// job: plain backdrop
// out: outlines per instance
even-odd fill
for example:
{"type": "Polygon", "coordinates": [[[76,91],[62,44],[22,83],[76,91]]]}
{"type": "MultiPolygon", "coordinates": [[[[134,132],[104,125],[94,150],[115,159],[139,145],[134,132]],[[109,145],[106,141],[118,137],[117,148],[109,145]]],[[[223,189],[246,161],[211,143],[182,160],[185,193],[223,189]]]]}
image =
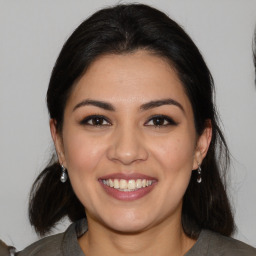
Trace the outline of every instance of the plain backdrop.
{"type": "MultiPolygon", "coordinates": [[[[0,0],[0,239],[20,249],[38,239],[28,221],[27,210],[29,190],[33,181],[47,162],[53,149],[48,124],[48,115],[45,102],[45,96],[52,67],[64,42],[75,28],[89,15],[103,7],[115,4],[118,1],[108,0],[46,0],[42,1],[26,0],[0,0]]],[[[230,184],[229,191],[234,209],[237,228],[236,237],[256,247],[256,166],[256,100],[255,75],[252,58],[252,43],[254,28],[256,24],[256,0],[142,0],[137,2],[149,4],[166,12],[184,28],[195,42],[201,51],[214,77],[216,86],[216,102],[221,116],[223,127],[232,155],[232,164],[230,170],[230,184]]],[[[58,226],[55,232],[63,231],[69,222],[65,221],[58,226]]]]}

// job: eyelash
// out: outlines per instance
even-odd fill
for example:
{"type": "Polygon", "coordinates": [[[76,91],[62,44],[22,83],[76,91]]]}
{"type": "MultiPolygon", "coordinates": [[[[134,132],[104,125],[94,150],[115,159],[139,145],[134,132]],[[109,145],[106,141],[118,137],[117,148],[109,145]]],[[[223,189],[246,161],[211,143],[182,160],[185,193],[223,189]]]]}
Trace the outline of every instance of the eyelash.
{"type": "Polygon", "coordinates": [[[157,115],[150,117],[150,119],[144,124],[147,126],[153,126],[161,128],[161,127],[165,127],[173,125],[173,126],[177,126],[178,124],[171,118],[167,116],[163,115],[157,115]],[[163,122],[162,124],[156,124],[153,122],[159,120],[158,121],[160,120],[160,123],[163,122]],[[147,123],[149,123],[152,122],[154,123],[150,125],[147,123]]]}
{"type": "Polygon", "coordinates": [[[105,126],[109,126],[113,124],[104,116],[100,115],[92,115],[90,116],[89,116],[84,119],[80,122],[81,125],[85,125],[98,127],[105,126]],[[107,122],[107,124],[98,124],[92,122],[98,121],[96,120],[103,122],[107,122]]]}
{"type": "MultiPolygon", "coordinates": [[[[155,115],[151,117],[150,117],[146,123],[143,125],[148,126],[152,126],[156,127],[161,128],[169,126],[177,126],[178,124],[171,118],[165,115],[155,115]],[[154,123],[156,122],[160,122],[159,124],[154,123]],[[152,122],[152,124],[148,124],[151,122],[152,122]]],[[[80,122],[81,125],[85,125],[97,127],[107,126],[111,126],[112,124],[105,116],[101,115],[91,115],[87,117],[80,122]],[[97,123],[98,121],[98,125],[97,123]]]]}

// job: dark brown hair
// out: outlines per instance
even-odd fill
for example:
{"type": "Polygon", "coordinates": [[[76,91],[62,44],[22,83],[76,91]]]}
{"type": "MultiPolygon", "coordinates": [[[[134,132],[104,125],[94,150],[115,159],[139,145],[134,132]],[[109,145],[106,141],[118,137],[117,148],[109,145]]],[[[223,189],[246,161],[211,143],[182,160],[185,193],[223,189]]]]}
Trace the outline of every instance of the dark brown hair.
{"type": "MultiPolygon", "coordinates": [[[[200,185],[196,182],[197,174],[193,173],[183,201],[182,222],[185,233],[191,237],[197,237],[201,229],[209,229],[228,236],[233,232],[234,226],[233,218],[225,189],[225,173],[229,159],[229,152],[224,138],[219,127],[213,99],[214,86],[212,77],[198,49],[190,38],[179,25],[162,12],[146,5],[136,4],[120,5],[98,11],[80,25],[72,34],[64,45],[53,69],[47,94],[47,101],[50,117],[56,121],[58,132],[62,130],[64,110],[74,82],[80,78],[95,59],[104,54],[121,54],[133,52],[139,49],[144,49],[168,60],[175,69],[184,87],[186,93],[192,105],[196,130],[198,135],[202,134],[205,128],[207,120],[211,120],[213,135],[209,150],[202,164],[202,177],[203,181],[200,185]]],[[[56,161],[50,163],[42,172],[36,180],[32,187],[29,207],[30,221],[38,233],[43,234],[49,231],[58,221],[67,216],[73,221],[86,217],[84,208],[75,195],[68,180],[64,185],[59,181],[61,169],[56,161]]]]}

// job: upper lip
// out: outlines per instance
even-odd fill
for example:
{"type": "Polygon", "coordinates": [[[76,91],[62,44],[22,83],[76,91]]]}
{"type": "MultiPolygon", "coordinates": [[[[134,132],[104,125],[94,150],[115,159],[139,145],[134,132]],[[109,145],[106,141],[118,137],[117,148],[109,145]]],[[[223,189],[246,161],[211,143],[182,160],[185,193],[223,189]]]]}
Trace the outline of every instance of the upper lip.
{"type": "Polygon", "coordinates": [[[130,174],[122,173],[113,173],[108,175],[102,176],[98,179],[100,180],[115,179],[121,179],[128,180],[135,179],[133,180],[139,179],[154,180],[158,180],[154,177],[150,176],[139,173],[128,173],[130,174]]]}

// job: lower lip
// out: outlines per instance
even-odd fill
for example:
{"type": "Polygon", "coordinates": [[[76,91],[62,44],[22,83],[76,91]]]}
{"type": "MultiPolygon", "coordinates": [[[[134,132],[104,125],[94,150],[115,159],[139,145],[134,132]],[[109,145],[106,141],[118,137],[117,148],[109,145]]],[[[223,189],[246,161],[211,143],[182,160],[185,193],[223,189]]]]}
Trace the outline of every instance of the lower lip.
{"type": "Polygon", "coordinates": [[[151,185],[147,187],[138,189],[139,190],[131,191],[120,191],[104,184],[100,181],[100,183],[104,189],[107,193],[109,195],[116,199],[124,201],[131,201],[139,199],[145,196],[152,191],[157,182],[155,182],[151,185]]]}

